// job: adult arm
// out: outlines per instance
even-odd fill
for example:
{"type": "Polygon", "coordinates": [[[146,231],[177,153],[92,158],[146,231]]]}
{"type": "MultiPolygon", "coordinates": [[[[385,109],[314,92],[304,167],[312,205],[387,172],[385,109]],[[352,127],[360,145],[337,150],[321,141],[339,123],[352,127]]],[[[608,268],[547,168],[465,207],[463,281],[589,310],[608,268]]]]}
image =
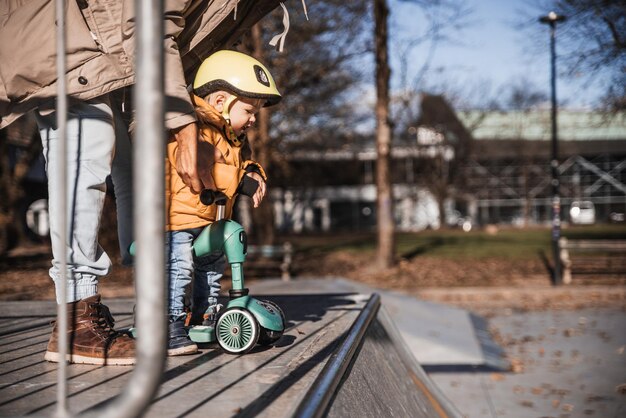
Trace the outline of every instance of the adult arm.
{"type": "Polygon", "coordinates": [[[176,169],[183,182],[195,193],[199,193],[206,188],[215,188],[210,172],[201,173],[198,167],[198,128],[194,108],[188,92],[178,45],[175,41],[185,27],[184,13],[190,5],[192,1],[174,0],[166,0],[165,5],[165,33],[164,48],[165,92],[166,96],[165,125],[172,133],[178,144],[178,151],[176,155],[176,169]]]}
{"type": "MultiPolygon", "coordinates": [[[[214,186],[210,174],[203,176],[199,174],[197,153],[198,145],[198,128],[194,108],[187,90],[187,85],[184,75],[177,39],[185,27],[185,15],[193,1],[189,0],[166,0],[164,7],[164,46],[165,110],[165,127],[176,140],[178,144],[175,167],[182,180],[194,193],[200,193],[202,189],[214,186]]],[[[127,0],[124,4],[124,47],[130,57],[135,57],[135,26],[136,22],[133,1],[127,0]]]]}

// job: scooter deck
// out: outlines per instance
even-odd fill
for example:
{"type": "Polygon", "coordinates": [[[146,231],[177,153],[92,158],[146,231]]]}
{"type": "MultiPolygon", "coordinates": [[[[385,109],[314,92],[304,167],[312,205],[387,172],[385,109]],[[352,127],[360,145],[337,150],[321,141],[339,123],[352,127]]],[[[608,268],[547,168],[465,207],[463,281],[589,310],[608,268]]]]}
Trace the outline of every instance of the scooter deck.
{"type": "Polygon", "coordinates": [[[189,336],[191,340],[197,343],[212,343],[217,341],[215,333],[214,327],[210,326],[197,325],[189,328],[189,336]]]}
{"type": "MultiPolygon", "coordinates": [[[[189,336],[192,341],[196,343],[212,343],[217,341],[215,334],[214,327],[199,325],[188,328],[189,336]]],[[[137,330],[134,326],[128,329],[128,330],[134,338],[137,338],[137,330]]]]}

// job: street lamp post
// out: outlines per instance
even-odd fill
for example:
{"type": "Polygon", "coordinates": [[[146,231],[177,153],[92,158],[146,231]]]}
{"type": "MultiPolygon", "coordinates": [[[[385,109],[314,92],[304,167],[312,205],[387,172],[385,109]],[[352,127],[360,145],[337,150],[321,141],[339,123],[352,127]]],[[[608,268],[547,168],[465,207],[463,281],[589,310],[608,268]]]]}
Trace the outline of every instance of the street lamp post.
{"type": "Polygon", "coordinates": [[[550,164],[552,180],[551,180],[553,196],[552,205],[552,243],[554,263],[554,271],[553,282],[556,286],[562,283],[559,241],[560,237],[560,188],[558,168],[559,167],[558,156],[557,115],[556,84],[556,55],[555,51],[556,35],[556,27],[557,23],[565,21],[566,17],[558,14],[552,11],[545,16],[539,18],[540,23],[547,24],[550,26],[550,45],[551,67],[551,134],[552,156],[550,164]]]}

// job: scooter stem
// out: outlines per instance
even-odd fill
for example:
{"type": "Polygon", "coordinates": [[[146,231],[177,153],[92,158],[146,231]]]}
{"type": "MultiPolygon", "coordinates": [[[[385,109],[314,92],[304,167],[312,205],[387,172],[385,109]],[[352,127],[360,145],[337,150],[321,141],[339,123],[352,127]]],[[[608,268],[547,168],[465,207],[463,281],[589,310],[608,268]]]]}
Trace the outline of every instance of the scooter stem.
{"type": "Polygon", "coordinates": [[[218,202],[217,207],[217,211],[216,220],[218,221],[222,219],[224,219],[225,213],[225,205],[223,204],[219,204],[218,202]]]}
{"type": "Polygon", "coordinates": [[[242,263],[231,263],[232,286],[232,290],[240,290],[244,289],[244,279],[243,274],[242,263]]]}
{"type": "Polygon", "coordinates": [[[224,220],[225,214],[225,207],[227,200],[226,196],[222,193],[207,189],[201,192],[200,199],[204,205],[216,204],[217,208],[216,218],[215,222],[207,227],[194,242],[194,252],[202,254],[207,254],[218,249],[222,250],[225,254],[231,267],[232,283],[232,287],[229,293],[232,299],[243,296],[248,295],[248,289],[244,288],[243,262],[247,251],[247,241],[245,232],[239,223],[229,220],[224,220]]]}

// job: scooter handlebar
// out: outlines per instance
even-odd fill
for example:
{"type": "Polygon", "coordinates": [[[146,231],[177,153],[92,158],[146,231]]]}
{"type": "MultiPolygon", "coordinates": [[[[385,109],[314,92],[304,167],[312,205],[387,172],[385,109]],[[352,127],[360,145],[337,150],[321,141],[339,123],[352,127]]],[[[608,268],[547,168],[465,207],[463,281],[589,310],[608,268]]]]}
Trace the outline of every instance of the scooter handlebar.
{"type": "Polygon", "coordinates": [[[209,189],[204,189],[200,194],[200,201],[205,205],[210,205],[214,204],[221,205],[225,205],[227,200],[227,196],[221,192],[209,189]]]}

